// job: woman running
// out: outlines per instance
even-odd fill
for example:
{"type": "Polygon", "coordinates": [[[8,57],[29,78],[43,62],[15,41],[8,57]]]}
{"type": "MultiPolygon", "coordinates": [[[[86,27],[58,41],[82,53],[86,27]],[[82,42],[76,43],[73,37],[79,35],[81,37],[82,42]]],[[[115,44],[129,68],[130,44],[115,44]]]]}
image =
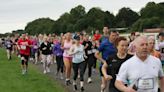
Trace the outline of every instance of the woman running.
{"type": "Polygon", "coordinates": [[[114,84],[116,79],[116,75],[118,74],[119,68],[122,66],[120,65],[132,56],[133,55],[127,54],[128,42],[126,39],[127,38],[122,37],[118,37],[120,38],[117,38],[116,42],[117,54],[116,54],[109,56],[109,58],[105,61],[107,62],[103,64],[102,69],[103,74],[105,78],[105,79],[110,80],[109,88],[109,92],[120,92],[119,89],[118,91],[114,84]]]}
{"type": "Polygon", "coordinates": [[[76,37],[75,38],[75,44],[71,46],[73,47],[70,48],[70,50],[69,54],[73,56],[72,63],[73,61],[73,68],[74,74],[73,79],[74,81],[73,82],[74,90],[77,90],[77,87],[76,80],[78,76],[78,71],[80,71],[80,87],[81,91],[84,91],[84,74],[85,68],[85,64],[84,60],[85,62],[84,58],[85,54],[84,50],[84,46],[80,44],[80,37],[78,36],[76,37]]]}
{"type": "Polygon", "coordinates": [[[65,79],[66,85],[67,85],[71,84],[70,79],[71,73],[72,61],[72,57],[73,56],[69,55],[69,51],[72,45],[72,41],[71,36],[72,38],[71,33],[66,33],[65,38],[64,40],[63,38],[63,42],[62,49],[64,50],[63,57],[65,69],[65,73],[66,81],[65,79]]]}
{"type": "Polygon", "coordinates": [[[63,49],[61,49],[61,39],[57,39],[59,40],[55,42],[57,43],[55,43],[53,49],[53,53],[56,57],[57,68],[57,72],[56,75],[58,75],[59,71],[61,72],[60,77],[60,79],[63,79],[63,70],[64,66],[63,59],[63,49]]]}
{"type": "Polygon", "coordinates": [[[156,57],[160,59],[161,57],[161,56],[160,52],[155,50],[155,40],[154,36],[149,36],[148,39],[148,50],[151,55],[156,57]]]}
{"type": "Polygon", "coordinates": [[[48,40],[47,36],[44,37],[44,42],[41,44],[40,49],[42,53],[42,57],[43,63],[44,72],[43,73],[45,74],[49,72],[50,72],[50,67],[52,59],[51,53],[52,55],[52,49],[50,41],[49,43],[48,40]]]}

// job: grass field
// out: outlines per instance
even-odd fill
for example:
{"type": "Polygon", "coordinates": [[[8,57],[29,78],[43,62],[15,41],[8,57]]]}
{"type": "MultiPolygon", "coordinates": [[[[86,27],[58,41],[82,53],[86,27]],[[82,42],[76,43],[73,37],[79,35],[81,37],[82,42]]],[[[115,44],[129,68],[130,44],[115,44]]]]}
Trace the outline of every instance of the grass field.
{"type": "Polygon", "coordinates": [[[64,89],[56,82],[50,78],[45,75],[44,75],[36,69],[34,65],[30,64],[29,65],[29,71],[27,75],[23,75],[21,74],[20,61],[15,55],[10,62],[9,60],[8,62],[7,58],[6,53],[4,49],[0,48],[0,92],[64,92],[64,89]]]}

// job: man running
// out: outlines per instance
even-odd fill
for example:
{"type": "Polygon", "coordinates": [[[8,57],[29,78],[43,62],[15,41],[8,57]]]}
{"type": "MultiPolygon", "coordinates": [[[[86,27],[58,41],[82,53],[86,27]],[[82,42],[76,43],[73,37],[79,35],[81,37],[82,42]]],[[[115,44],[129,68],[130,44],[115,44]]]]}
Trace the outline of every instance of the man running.
{"type": "Polygon", "coordinates": [[[31,42],[28,38],[27,40],[26,34],[22,34],[21,38],[18,40],[18,47],[21,57],[22,71],[22,73],[23,75],[27,73],[28,63],[28,59],[30,55],[31,42]]]}
{"type": "Polygon", "coordinates": [[[161,92],[164,92],[164,73],[162,67],[161,61],[157,58],[151,55],[149,55],[148,48],[148,41],[147,37],[143,36],[141,36],[137,38],[136,37],[135,42],[136,54],[131,58],[126,61],[122,64],[116,79],[115,86],[122,92],[158,92],[158,88],[159,84],[158,82],[160,82],[160,88],[161,92]],[[126,83],[129,85],[127,86],[123,85],[126,83]]]}

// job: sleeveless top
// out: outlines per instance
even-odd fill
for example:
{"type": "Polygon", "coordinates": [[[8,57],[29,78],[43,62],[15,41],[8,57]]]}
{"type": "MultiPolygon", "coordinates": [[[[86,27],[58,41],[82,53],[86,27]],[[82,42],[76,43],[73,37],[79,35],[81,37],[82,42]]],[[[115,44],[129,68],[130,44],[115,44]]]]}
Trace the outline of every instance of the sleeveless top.
{"type": "Polygon", "coordinates": [[[64,51],[63,56],[66,57],[73,57],[69,55],[68,52],[70,49],[72,45],[72,41],[68,42],[65,40],[64,43],[64,51]]]}

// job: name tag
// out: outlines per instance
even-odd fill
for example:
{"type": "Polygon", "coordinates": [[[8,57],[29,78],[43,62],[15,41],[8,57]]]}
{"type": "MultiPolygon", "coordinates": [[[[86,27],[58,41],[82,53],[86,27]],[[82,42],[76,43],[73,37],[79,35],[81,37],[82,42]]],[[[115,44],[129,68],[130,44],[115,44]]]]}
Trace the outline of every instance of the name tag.
{"type": "Polygon", "coordinates": [[[141,89],[148,90],[149,89],[153,89],[154,87],[154,82],[153,78],[148,78],[146,79],[139,79],[138,84],[138,88],[141,89]]]}
{"type": "Polygon", "coordinates": [[[26,48],[26,46],[22,45],[20,46],[22,50],[25,50],[26,48]]]}
{"type": "Polygon", "coordinates": [[[92,54],[92,50],[91,50],[87,51],[88,56],[90,54],[92,54]]]}

